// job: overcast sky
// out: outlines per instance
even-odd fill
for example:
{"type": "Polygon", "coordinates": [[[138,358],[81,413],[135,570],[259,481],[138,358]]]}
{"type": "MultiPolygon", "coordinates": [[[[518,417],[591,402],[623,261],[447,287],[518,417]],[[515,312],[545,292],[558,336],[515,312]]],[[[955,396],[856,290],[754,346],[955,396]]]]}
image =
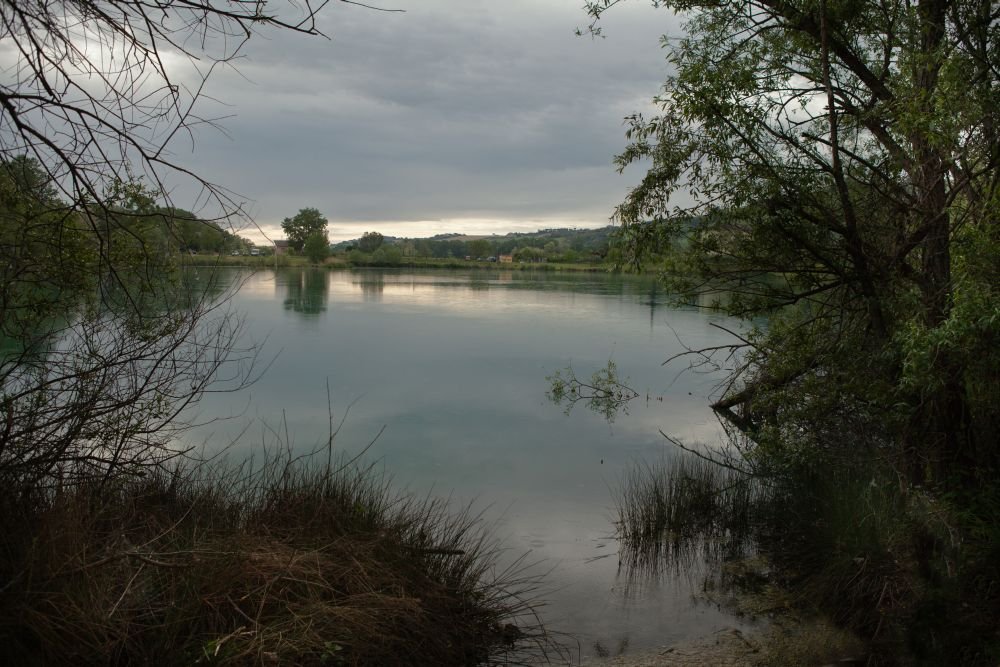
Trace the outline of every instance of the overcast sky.
{"type": "Polygon", "coordinates": [[[245,196],[255,220],[270,234],[280,236],[279,221],[305,207],[316,207],[329,219],[331,240],[353,238],[370,229],[397,236],[425,236],[443,232],[502,233],[556,226],[594,227],[606,224],[614,206],[641,175],[638,169],[618,175],[611,160],[624,146],[623,117],[637,111],[647,112],[669,70],[659,36],[678,33],[676,17],[641,0],[620,5],[606,15],[603,39],[575,36],[574,29],[588,24],[581,0],[380,0],[381,6],[405,9],[405,13],[384,13],[334,1],[323,11],[320,27],[331,39],[273,33],[251,40],[235,72],[220,71],[211,80],[206,94],[228,105],[208,110],[232,115],[221,123],[225,131],[200,130],[193,145],[178,144],[177,156],[211,179],[245,196]]]}

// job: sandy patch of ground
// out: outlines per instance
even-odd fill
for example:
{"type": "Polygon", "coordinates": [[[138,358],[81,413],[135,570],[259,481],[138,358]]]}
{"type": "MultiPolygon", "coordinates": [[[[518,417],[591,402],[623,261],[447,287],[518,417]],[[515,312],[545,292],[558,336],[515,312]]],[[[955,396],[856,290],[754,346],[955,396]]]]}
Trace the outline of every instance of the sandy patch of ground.
{"type": "Polygon", "coordinates": [[[698,639],[684,642],[661,649],[656,649],[639,654],[591,660],[585,663],[589,667],[699,667],[703,666],[724,667],[753,667],[756,663],[754,659],[760,648],[753,639],[737,629],[728,628],[698,639]]]}

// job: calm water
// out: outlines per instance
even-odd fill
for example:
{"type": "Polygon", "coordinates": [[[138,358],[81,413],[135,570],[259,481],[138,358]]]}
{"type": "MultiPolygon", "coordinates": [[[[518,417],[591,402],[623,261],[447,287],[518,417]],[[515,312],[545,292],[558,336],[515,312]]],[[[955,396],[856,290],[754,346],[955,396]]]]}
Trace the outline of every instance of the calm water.
{"type": "Polygon", "coordinates": [[[686,372],[684,361],[661,367],[661,362],[682,349],[680,341],[697,348],[729,341],[711,322],[730,324],[724,318],[690,310],[671,310],[654,281],[597,274],[558,274],[509,271],[457,272],[282,270],[252,274],[235,298],[235,306],[246,315],[249,336],[265,343],[264,356],[275,360],[259,382],[241,394],[212,396],[202,404],[202,413],[241,415],[200,435],[222,444],[249,423],[245,441],[260,433],[261,420],[277,426],[285,415],[292,439],[303,447],[326,439],[328,380],[336,417],[356,401],[336,442],[346,452],[359,452],[384,425],[386,430],[367,456],[380,461],[397,486],[421,494],[450,495],[457,505],[472,501],[497,523],[497,533],[513,557],[527,552],[549,572],[543,618],[550,627],[578,638],[582,658],[592,654],[595,641],[613,651],[626,641],[630,652],[712,632],[735,622],[709,605],[693,602],[698,578],[632,581],[619,570],[612,523],[613,493],[623,470],[638,462],[656,462],[673,453],[660,430],[691,443],[717,444],[722,437],[707,403],[718,377],[686,372]],[[570,365],[582,379],[611,360],[615,361],[622,378],[643,395],[611,424],[579,404],[569,415],[546,399],[547,376],[570,365]]]}

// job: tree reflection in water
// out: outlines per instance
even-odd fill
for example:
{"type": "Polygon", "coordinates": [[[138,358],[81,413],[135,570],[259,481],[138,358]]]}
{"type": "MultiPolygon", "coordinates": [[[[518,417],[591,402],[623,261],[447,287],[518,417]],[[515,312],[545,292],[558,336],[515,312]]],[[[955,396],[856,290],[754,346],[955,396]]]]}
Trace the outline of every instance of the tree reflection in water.
{"type": "Polygon", "coordinates": [[[303,269],[299,271],[289,271],[285,274],[288,278],[285,284],[287,292],[283,304],[285,309],[307,316],[314,316],[326,311],[329,292],[329,272],[324,269],[303,269]]]}

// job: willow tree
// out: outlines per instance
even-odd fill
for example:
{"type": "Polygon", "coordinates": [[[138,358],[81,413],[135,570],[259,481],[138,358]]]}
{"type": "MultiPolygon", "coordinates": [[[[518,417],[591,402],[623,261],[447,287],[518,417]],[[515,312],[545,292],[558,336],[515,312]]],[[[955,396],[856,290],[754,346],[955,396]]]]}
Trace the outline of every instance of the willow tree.
{"type": "MultiPolygon", "coordinates": [[[[663,39],[674,71],[657,98],[662,114],[628,118],[628,147],[616,160],[620,169],[641,161],[649,170],[614,213],[628,235],[633,260],[665,232],[678,242],[663,271],[672,286],[703,304],[705,295],[726,293],[721,303],[737,316],[769,316],[768,329],[747,339],[749,350],[718,405],[761,442],[794,438],[820,450],[866,442],[892,450],[912,477],[958,468],[966,473],[997,464],[995,382],[1000,370],[996,344],[1000,337],[998,216],[1000,212],[1000,6],[984,0],[756,0],[722,2],[670,1],[653,3],[678,12],[685,20],[683,37],[663,39]]],[[[589,4],[595,23],[616,0],[589,4]]]]}

